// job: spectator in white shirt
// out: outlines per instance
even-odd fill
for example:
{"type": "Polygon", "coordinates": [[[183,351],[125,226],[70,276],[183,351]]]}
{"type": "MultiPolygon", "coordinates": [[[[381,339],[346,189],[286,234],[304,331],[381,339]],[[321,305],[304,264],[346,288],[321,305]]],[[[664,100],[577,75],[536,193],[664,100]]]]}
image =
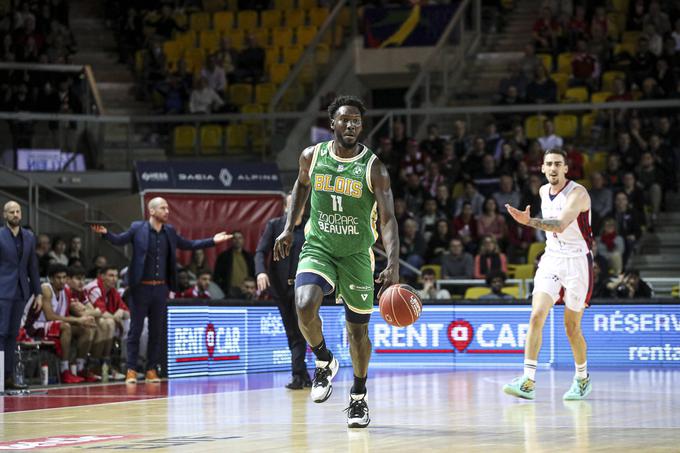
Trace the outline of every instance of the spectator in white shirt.
{"type": "Polygon", "coordinates": [[[563,144],[563,139],[555,134],[555,130],[553,122],[550,120],[544,120],[544,135],[538,139],[540,145],[543,151],[549,149],[558,148],[562,148],[563,144]]]}
{"type": "Polygon", "coordinates": [[[201,77],[206,79],[208,86],[222,96],[224,96],[227,86],[226,75],[224,69],[216,64],[216,59],[215,55],[209,55],[206,59],[206,64],[201,70],[201,77]]]}
{"type": "Polygon", "coordinates": [[[420,298],[425,300],[430,299],[451,299],[450,293],[445,289],[437,289],[435,285],[435,272],[431,269],[427,268],[422,271],[421,277],[423,284],[423,289],[417,291],[417,293],[420,298]]]}
{"type": "Polygon", "coordinates": [[[205,114],[214,112],[224,105],[224,101],[220,97],[215,90],[208,86],[208,82],[204,77],[200,77],[197,81],[194,89],[192,90],[190,98],[189,109],[191,113],[203,113],[205,114]]]}

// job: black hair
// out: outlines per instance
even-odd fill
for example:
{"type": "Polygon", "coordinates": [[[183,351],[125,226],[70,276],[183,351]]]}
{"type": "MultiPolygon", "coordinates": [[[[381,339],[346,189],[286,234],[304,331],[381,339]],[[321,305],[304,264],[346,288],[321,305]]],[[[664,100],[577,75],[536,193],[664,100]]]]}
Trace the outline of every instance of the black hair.
{"type": "Polygon", "coordinates": [[[59,242],[63,242],[66,246],[66,241],[61,237],[59,236],[57,236],[53,238],[52,243],[52,248],[54,249],[59,242]]]}
{"type": "Polygon", "coordinates": [[[212,272],[206,269],[204,269],[197,272],[197,277],[200,277],[204,275],[209,275],[211,278],[212,276],[212,272]]]}
{"type": "Polygon", "coordinates": [[[328,109],[329,118],[333,120],[338,109],[343,106],[349,106],[356,107],[359,111],[362,117],[366,111],[366,107],[361,99],[355,96],[349,95],[339,95],[329,104],[328,109]]]}
{"type": "Polygon", "coordinates": [[[49,265],[47,275],[48,273],[48,277],[53,277],[57,274],[62,273],[68,273],[68,269],[66,265],[59,263],[53,263],[49,265]]]}
{"type": "Polygon", "coordinates": [[[103,267],[102,267],[99,272],[100,274],[104,274],[109,271],[112,270],[116,270],[114,271],[118,272],[118,270],[117,266],[111,265],[107,265],[103,267]]]}
{"type": "Polygon", "coordinates": [[[434,270],[430,268],[425,268],[421,273],[421,277],[423,277],[427,275],[430,276],[436,276],[436,274],[434,270]]]}
{"type": "Polygon", "coordinates": [[[549,148],[544,152],[544,156],[551,154],[557,154],[562,156],[566,163],[567,158],[567,154],[563,149],[559,148],[549,148]]]}
{"type": "Polygon", "coordinates": [[[77,266],[69,266],[67,270],[67,275],[70,279],[71,278],[78,276],[84,276],[86,275],[86,271],[83,267],[77,266]]]}
{"type": "Polygon", "coordinates": [[[486,279],[486,284],[490,286],[495,278],[501,278],[505,284],[506,279],[506,275],[504,272],[500,271],[495,271],[497,272],[491,272],[487,274],[486,279]]]}

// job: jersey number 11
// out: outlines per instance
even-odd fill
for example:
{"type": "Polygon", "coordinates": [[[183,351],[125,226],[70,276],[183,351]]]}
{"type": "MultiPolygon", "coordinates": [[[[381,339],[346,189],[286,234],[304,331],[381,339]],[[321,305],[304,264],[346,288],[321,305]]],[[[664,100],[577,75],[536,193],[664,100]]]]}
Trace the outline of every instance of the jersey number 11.
{"type": "Polygon", "coordinates": [[[342,197],[339,195],[330,195],[332,199],[333,209],[334,211],[339,212],[343,212],[342,201],[342,197]]]}

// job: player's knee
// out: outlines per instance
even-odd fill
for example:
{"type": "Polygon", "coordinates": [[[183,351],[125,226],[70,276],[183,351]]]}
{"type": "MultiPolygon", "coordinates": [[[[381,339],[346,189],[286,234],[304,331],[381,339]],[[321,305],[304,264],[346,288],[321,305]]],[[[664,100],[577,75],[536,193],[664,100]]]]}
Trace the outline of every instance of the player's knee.
{"type": "Polygon", "coordinates": [[[347,327],[348,339],[351,343],[360,343],[364,341],[370,341],[368,333],[368,324],[363,324],[347,323],[347,327]]]}
{"type": "Polygon", "coordinates": [[[538,327],[538,328],[542,327],[544,323],[547,316],[548,312],[541,310],[535,310],[531,312],[530,320],[530,324],[534,327],[538,327]]]}
{"type": "Polygon", "coordinates": [[[575,322],[565,321],[565,327],[566,335],[570,338],[578,337],[581,333],[581,327],[579,323],[575,322]]]}
{"type": "Polygon", "coordinates": [[[315,306],[314,299],[307,293],[303,293],[295,296],[297,297],[295,299],[297,312],[300,319],[305,321],[309,320],[315,316],[315,306]]]}
{"type": "Polygon", "coordinates": [[[60,335],[62,338],[65,337],[71,337],[72,333],[71,325],[69,323],[63,322],[60,325],[60,335]]]}

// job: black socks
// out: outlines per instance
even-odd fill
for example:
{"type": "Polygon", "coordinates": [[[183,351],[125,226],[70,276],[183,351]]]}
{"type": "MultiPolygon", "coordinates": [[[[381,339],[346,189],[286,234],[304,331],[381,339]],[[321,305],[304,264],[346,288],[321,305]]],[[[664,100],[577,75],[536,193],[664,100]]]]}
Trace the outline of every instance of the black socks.
{"type": "Polygon", "coordinates": [[[354,383],[352,388],[351,391],[352,394],[365,394],[366,392],[366,386],[367,376],[362,378],[355,376],[354,377],[354,383]]]}
{"type": "Polygon", "coordinates": [[[323,361],[330,362],[333,356],[326,346],[325,339],[317,346],[311,348],[313,352],[318,360],[323,361]]]}

